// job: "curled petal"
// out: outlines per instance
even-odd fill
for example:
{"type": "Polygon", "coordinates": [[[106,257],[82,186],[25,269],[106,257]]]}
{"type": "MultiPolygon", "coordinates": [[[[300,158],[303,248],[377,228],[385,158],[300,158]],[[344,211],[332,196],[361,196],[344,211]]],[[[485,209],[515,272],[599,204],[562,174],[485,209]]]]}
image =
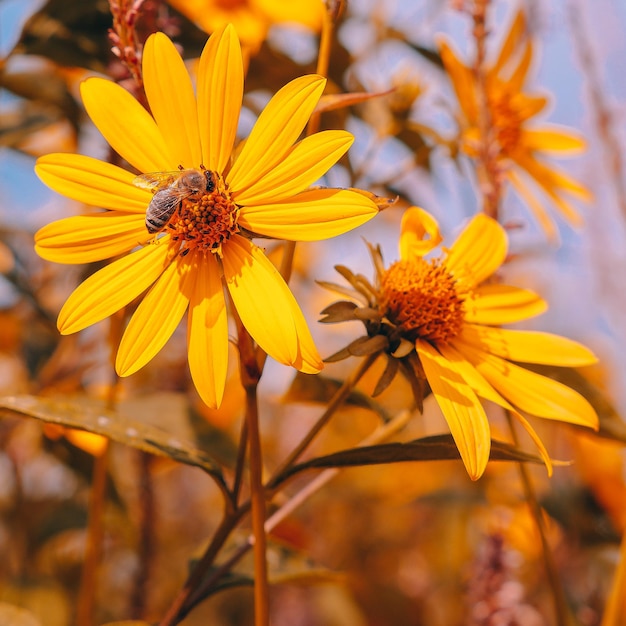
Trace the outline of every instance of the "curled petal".
{"type": "Polygon", "coordinates": [[[438,224],[434,217],[426,211],[417,207],[412,207],[406,210],[402,218],[400,241],[399,244],[401,258],[405,260],[409,259],[415,256],[421,257],[425,255],[438,245],[442,240],[438,224]]]}

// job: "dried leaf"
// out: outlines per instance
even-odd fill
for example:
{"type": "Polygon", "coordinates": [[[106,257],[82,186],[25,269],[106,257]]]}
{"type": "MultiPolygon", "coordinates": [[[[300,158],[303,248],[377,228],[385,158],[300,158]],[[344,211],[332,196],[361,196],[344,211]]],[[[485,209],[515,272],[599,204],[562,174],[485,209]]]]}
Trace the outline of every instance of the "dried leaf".
{"type": "MultiPolygon", "coordinates": [[[[349,467],[415,461],[460,460],[460,455],[451,434],[426,437],[404,443],[390,443],[350,449],[312,459],[292,467],[281,479],[307,469],[316,468],[349,467]]],[[[496,440],[492,440],[490,457],[491,461],[504,461],[527,462],[543,464],[543,460],[539,456],[530,454],[518,449],[511,444],[496,440]]]]}
{"type": "Polygon", "coordinates": [[[322,318],[318,319],[320,323],[335,323],[355,320],[355,310],[359,308],[354,302],[340,301],[330,305],[321,311],[322,318]]]}
{"type": "Polygon", "coordinates": [[[371,396],[376,397],[384,391],[391,383],[397,374],[399,367],[399,361],[392,357],[387,357],[387,363],[384,371],[377,383],[371,396]]]}
{"type": "Polygon", "coordinates": [[[160,456],[168,457],[182,463],[201,468],[217,479],[222,480],[222,473],[217,463],[204,452],[187,443],[165,430],[120,413],[104,409],[102,404],[94,401],[91,406],[83,402],[75,402],[50,398],[24,395],[0,397],[0,414],[11,417],[20,416],[30,417],[46,422],[99,434],[134,448],[160,456]]]}
{"type": "Polygon", "coordinates": [[[394,89],[390,89],[385,91],[372,93],[362,92],[356,92],[341,94],[330,94],[322,96],[316,108],[316,112],[320,113],[347,107],[361,103],[371,99],[383,96],[388,95],[394,91],[394,89]]]}
{"type": "Polygon", "coordinates": [[[389,346],[388,338],[383,335],[376,335],[372,337],[362,337],[351,342],[347,348],[352,355],[357,356],[367,356],[383,350],[389,346]]]}

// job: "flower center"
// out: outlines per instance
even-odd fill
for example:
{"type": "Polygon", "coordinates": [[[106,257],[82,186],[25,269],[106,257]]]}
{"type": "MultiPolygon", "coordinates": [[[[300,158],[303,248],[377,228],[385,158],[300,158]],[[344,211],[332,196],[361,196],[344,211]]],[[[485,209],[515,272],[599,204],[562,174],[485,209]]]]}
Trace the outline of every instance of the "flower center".
{"type": "Polygon", "coordinates": [[[401,327],[409,340],[423,339],[432,342],[446,342],[452,339],[461,331],[464,320],[464,298],[458,290],[456,280],[437,260],[427,261],[419,257],[408,260],[402,260],[390,266],[381,276],[381,303],[386,315],[391,322],[401,327]]]}
{"type": "Polygon", "coordinates": [[[213,182],[212,188],[201,194],[189,196],[182,201],[179,209],[169,225],[173,240],[181,242],[185,249],[200,248],[221,255],[222,244],[239,231],[237,224],[239,208],[232,200],[227,185],[217,173],[212,172],[213,182]]]}

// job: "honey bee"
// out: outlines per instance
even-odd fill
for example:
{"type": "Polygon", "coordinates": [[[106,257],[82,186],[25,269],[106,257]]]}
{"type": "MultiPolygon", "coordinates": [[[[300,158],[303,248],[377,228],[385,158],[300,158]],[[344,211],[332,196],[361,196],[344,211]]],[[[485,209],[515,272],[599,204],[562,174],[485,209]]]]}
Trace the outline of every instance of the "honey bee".
{"type": "Polygon", "coordinates": [[[148,206],[146,213],[145,224],[149,233],[154,234],[159,232],[165,228],[181,205],[183,200],[213,192],[215,188],[215,181],[212,172],[204,168],[198,169],[182,169],[178,171],[146,173],[134,178],[132,182],[137,187],[151,190],[154,194],[148,206]]]}

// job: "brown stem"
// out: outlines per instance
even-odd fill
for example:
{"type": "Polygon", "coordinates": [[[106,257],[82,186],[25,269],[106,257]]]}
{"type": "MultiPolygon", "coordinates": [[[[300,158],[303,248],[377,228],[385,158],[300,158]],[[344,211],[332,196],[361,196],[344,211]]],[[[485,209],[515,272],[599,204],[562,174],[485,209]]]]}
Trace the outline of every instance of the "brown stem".
{"type": "Polygon", "coordinates": [[[140,498],[140,523],[139,566],[135,576],[130,602],[131,607],[130,614],[133,619],[138,619],[143,616],[146,606],[145,602],[153,557],[155,534],[155,511],[154,492],[151,471],[153,457],[149,454],[142,451],[138,451],[140,498]]]}
{"type": "MultiPolygon", "coordinates": [[[[518,466],[524,490],[525,498],[537,527],[540,537],[544,565],[553,600],[557,626],[574,626],[575,622],[566,599],[565,595],[547,538],[542,509],[536,494],[526,464],[521,461],[518,466]]],[[[515,446],[519,448],[519,442],[512,415],[507,410],[506,414],[512,438],[515,446]]]]}
{"type": "Polygon", "coordinates": [[[95,594],[97,586],[97,571],[101,560],[104,531],[104,514],[109,444],[108,439],[104,450],[94,457],[93,473],[89,506],[86,549],[80,585],[76,611],[76,626],[93,626],[94,621],[95,594]]]}
{"type": "Polygon", "coordinates": [[[492,114],[489,102],[486,63],[486,41],[488,34],[486,26],[486,16],[490,0],[474,0],[472,15],[474,23],[473,34],[476,46],[476,56],[473,70],[475,75],[478,116],[479,141],[478,174],[483,204],[483,212],[493,218],[497,220],[501,195],[501,182],[500,169],[498,163],[499,150],[495,133],[492,114]]]}
{"type": "Polygon", "coordinates": [[[266,511],[266,500],[262,476],[262,459],[256,386],[246,388],[246,420],[248,425],[249,455],[249,472],[250,478],[252,527],[254,539],[254,590],[255,626],[269,626],[269,589],[268,585],[265,525],[266,511]]]}
{"type": "Polygon", "coordinates": [[[292,466],[306,449],[324,426],[330,419],[339,406],[342,404],[352,391],[358,382],[372,365],[378,356],[377,354],[373,354],[366,357],[359,366],[334,394],[324,412],[295,449],[290,454],[287,458],[274,472],[267,484],[269,489],[275,488],[284,472],[292,466]]]}

